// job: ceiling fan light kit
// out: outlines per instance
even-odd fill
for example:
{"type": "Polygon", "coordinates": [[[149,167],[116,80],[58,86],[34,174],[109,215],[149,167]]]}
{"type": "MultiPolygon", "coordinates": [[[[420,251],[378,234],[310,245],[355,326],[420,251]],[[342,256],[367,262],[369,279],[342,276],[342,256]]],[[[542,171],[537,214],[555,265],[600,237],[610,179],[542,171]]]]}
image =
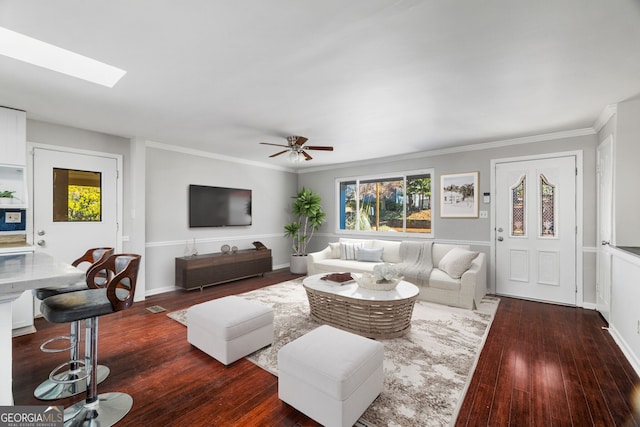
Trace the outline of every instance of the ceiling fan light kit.
{"type": "Polygon", "coordinates": [[[303,156],[299,155],[301,154],[294,150],[293,150],[291,151],[290,151],[287,157],[287,160],[293,163],[301,163],[302,161],[303,156]]]}
{"type": "Polygon", "coordinates": [[[289,136],[287,139],[287,145],[261,142],[261,144],[281,147],[285,147],[286,149],[271,155],[268,157],[275,157],[285,153],[287,153],[287,160],[293,163],[299,163],[304,160],[307,161],[313,159],[305,150],[312,150],[333,151],[333,146],[308,146],[304,144],[308,141],[308,138],[300,136],[289,136]]]}

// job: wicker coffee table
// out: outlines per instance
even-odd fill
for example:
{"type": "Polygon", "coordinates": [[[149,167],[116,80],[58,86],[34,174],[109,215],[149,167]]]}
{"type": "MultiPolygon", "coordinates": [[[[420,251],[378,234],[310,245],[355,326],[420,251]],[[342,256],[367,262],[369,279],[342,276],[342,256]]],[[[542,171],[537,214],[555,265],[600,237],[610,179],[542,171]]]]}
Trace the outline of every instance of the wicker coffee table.
{"type": "Polygon", "coordinates": [[[419,293],[418,287],[406,281],[401,281],[395,289],[390,291],[377,291],[360,288],[356,283],[338,284],[320,279],[327,274],[318,274],[304,278],[303,283],[309,301],[311,317],[318,322],[326,324],[370,338],[393,338],[405,335],[411,329],[411,318],[415,301],[419,293]]]}

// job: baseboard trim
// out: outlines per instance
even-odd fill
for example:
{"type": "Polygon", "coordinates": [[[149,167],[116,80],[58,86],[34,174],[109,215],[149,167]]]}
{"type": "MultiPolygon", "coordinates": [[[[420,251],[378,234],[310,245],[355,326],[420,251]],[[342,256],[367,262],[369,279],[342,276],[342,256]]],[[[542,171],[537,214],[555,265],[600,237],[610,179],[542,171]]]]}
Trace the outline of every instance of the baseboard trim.
{"type": "Polygon", "coordinates": [[[628,345],[624,339],[619,333],[614,326],[610,324],[608,330],[610,334],[629,362],[632,366],[636,373],[640,376],[640,361],[628,345]]]}

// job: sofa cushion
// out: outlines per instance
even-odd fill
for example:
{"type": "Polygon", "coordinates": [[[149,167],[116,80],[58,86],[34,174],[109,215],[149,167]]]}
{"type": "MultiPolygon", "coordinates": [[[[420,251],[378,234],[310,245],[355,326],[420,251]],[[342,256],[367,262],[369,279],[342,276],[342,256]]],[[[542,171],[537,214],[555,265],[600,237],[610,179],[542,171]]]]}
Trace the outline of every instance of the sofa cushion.
{"type": "Polygon", "coordinates": [[[373,240],[371,239],[361,239],[343,238],[339,238],[339,242],[342,243],[360,243],[363,247],[368,248],[370,249],[374,247],[373,244],[373,240]]]}
{"type": "Polygon", "coordinates": [[[478,256],[479,252],[466,250],[461,248],[453,248],[443,256],[438,265],[439,269],[447,273],[451,278],[458,279],[469,269],[474,259],[478,256]]]}
{"type": "Polygon", "coordinates": [[[356,242],[341,242],[341,259],[346,260],[357,260],[357,252],[358,248],[362,248],[364,243],[356,242]]]}
{"type": "Polygon", "coordinates": [[[329,243],[329,246],[331,250],[330,258],[337,259],[341,258],[341,245],[338,241],[334,243],[329,243]]]}
{"type": "Polygon", "coordinates": [[[374,240],[373,245],[374,248],[384,248],[382,255],[382,261],[390,263],[400,263],[402,260],[400,256],[400,249],[401,241],[396,241],[374,240]]]}
{"type": "Polygon", "coordinates": [[[381,262],[382,260],[383,252],[384,248],[366,249],[368,248],[358,248],[356,257],[357,261],[370,262],[381,262]]]}
{"type": "Polygon", "coordinates": [[[471,246],[467,245],[446,244],[442,243],[434,243],[432,247],[432,261],[434,267],[438,267],[441,259],[452,249],[457,247],[469,250],[471,246]]]}
{"type": "Polygon", "coordinates": [[[461,287],[461,283],[460,279],[454,279],[450,277],[447,273],[435,267],[431,272],[429,280],[429,287],[439,289],[454,291],[459,291],[461,287]]]}
{"type": "Polygon", "coordinates": [[[321,272],[372,272],[374,266],[383,263],[366,262],[362,262],[355,260],[327,259],[323,259],[315,262],[316,269],[321,272]]]}

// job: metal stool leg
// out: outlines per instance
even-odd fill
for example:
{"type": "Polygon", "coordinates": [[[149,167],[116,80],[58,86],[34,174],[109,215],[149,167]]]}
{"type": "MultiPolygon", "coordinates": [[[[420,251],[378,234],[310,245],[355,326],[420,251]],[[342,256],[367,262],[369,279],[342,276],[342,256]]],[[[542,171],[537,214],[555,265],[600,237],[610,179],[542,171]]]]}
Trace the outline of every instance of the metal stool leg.
{"type": "MultiPolygon", "coordinates": [[[[48,379],[37,386],[34,392],[34,397],[41,400],[55,400],[69,397],[86,392],[86,383],[85,378],[87,374],[83,366],[75,361],[79,360],[80,350],[80,321],[73,321],[70,327],[70,338],[71,344],[70,349],[69,370],[56,375],[53,379],[48,379]]],[[[109,368],[102,365],[97,365],[97,383],[104,381],[107,377],[109,373],[109,368]]],[[[90,361],[86,361],[86,366],[90,366],[90,361]]]]}
{"type": "Polygon", "coordinates": [[[85,357],[88,364],[86,369],[90,372],[86,382],[87,395],[85,400],[76,403],[64,410],[64,426],[77,426],[106,427],[111,426],[123,418],[132,408],[133,400],[131,396],[124,393],[116,392],[97,394],[97,349],[98,317],[86,319],[85,357]]]}

